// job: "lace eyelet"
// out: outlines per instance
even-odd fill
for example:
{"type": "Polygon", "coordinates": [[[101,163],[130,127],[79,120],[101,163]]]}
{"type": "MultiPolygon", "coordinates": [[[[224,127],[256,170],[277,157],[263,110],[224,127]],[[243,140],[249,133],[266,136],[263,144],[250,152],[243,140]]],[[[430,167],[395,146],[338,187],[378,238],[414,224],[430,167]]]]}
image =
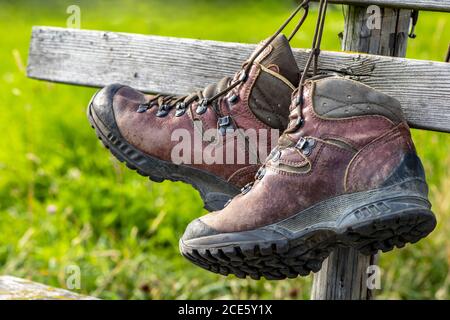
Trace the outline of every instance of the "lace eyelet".
{"type": "Polygon", "coordinates": [[[242,195],[244,195],[251,191],[252,187],[253,187],[253,183],[248,183],[248,184],[244,186],[241,190],[242,195]]]}
{"type": "Polygon", "coordinates": [[[237,103],[239,99],[239,96],[235,94],[231,95],[230,98],[229,96],[227,100],[230,105],[233,105],[237,103]]]}
{"type": "Polygon", "coordinates": [[[161,105],[156,114],[156,116],[161,118],[166,116],[168,115],[170,110],[170,106],[166,104],[162,105],[161,105]]]}
{"type": "Polygon", "coordinates": [[[230,116],[226,116],[218,119],[218,123],[219,131],[221,134],[221,135],[225,135],[228,131],[232,131],[234,130],[234,126],[233,126],[231,117],[230,116]]]}
{"type": "Polygon", "coordinates": [[[272,159],[269,159],[273,162],[277,162],[280,159],[282,154],[281,151],[277,150],[275,154],[273,155],[272,159]]]}
{"type": "Polygon", "coordinates": [[[301,128],[304,124],[305,121],[304,120],[301,116],[300,118],[297,118],[294,129],[291,131],[296,131],[301,128]]]}
{"type": "Polygon", "coordinates": [[[248,77],[245,71],[243,69],[241,73],[239,76],[238,80],[242,82],[245,82],[246,81],[248,77]]]}
{"type": "Polygon", "coordinates": [[[186,110],[187,109],[179,109],[181,110],[177,110],[175,114],[176,117],[180,117],[185,114],[186,110]]]}
{"type": "Polygon", "coordinates": [[[300,150],[303,150],[306,146],[307,148],[308,143],[307,139],[306,139],[303,137],[301,137],[297,143],[295,147],[300,150]]]}
{"type": "Polygon", "coordinates": [[[187,109],[187,107],[185,103],[183,102],[177,104],[176,109],[175,115],[176,117],[180,117],[180,116],[184,115],[187,109]]]}
{"type": "Polygon", "coordinates": [[[312,148],[305,148],[307,149],[303,149],[302,152],[305,156],[309,156],[312,152],[312,148]]]}
{"type": "Polygon", "coordinates": [[[257,180],[261,180],[265,175],[266,171],[265,167],[260,167],[257,172],[255,176],[256,181],[257,180]]]}
{"type": "Polygon", "coordinates": [[[302,136],[295,146],[298,149],[306,156],[309,156],[314,148],[316,144],[316,141],[313,139],[307,139],[303,137],[302,136]]]}
{"type": "Polygon", "coordinates": [[[196,113],[199,115],[203,114],[207,111],[207,107],[208,101],[207,99],[204,99],[200,101],[196,109],[196,113]]]}
{"type": "Polygon", "coordinates": [[[140,104],[138,107],[138,108],[136,112],[139,113],[144,113],[150,108],[148,104],[140,104]]]}

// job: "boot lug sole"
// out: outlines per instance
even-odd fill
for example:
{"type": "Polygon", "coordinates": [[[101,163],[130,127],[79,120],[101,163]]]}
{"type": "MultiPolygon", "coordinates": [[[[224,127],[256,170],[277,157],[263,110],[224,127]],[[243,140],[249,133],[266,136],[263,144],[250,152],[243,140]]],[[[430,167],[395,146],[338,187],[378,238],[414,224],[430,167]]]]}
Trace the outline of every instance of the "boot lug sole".
{"type": "MultiPolygon", "coordinates": [[[[336,215],[333,221],[314,223],[303,225],[301,231],[292,224],[292,217],[281,222],[254,230],[235,233],[227,233],[190,240],[180,240],[179,245],[182,255],[197,265],[210,271],[224,275],[233,274],[241,278],[248,276],[254,279],[264,278],[272,280],[278,280],[300,276],[305,276],[319,271],[323,262],[332,251],[340,247],[349,247],[357,249],[363,254],[367,255],[376,254],[379,250],[386,252],[403,247],[408,243],[415,243],[432,232],[436,225],[436,220],[426,199],[419,196],[393,197],[388,194],[386,203],[392,209],[383,211],[374,212],[366,216],[356,214],[361,212],[361,208],[369,207],[376,203],[380,203],[379,199],[372,203],[353,207],[351,211],[336,215]]],[[[304,217],[306,209],[294,216],[304,217]]]]}

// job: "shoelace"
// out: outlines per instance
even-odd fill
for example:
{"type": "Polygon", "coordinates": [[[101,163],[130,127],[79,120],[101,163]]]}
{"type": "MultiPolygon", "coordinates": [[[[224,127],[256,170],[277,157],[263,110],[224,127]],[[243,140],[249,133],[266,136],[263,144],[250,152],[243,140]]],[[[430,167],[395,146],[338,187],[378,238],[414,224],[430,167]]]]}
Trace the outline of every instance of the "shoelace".
{"type": "MultiPolygon", "coordinates": [[[[255,62],[264,51],[298,14],[303,9],[304,13],[288,38],[289,41],[291,41],[303,24],[307,17],[309,12],[309,4],[311,0],[304,0],[292,13],[289,17],[280,27],[261,47],[243,66],[241,70],[235,74],[233,80],[229,82],[228,86],[211,97],[204,97],[203,92],[199,91],[187,96],[178,97],[171,95],[165,95],[159,94],[150,99],[148,102],[139,105],[137,112],[142,114],[154,106],[158,106],[158,110],[155,116],[164,117],[169,114],[170,110],[174,108],[176,109],[175,116],[183,116],[194,101],[199,101],[198,105],[195,112],[200,115],[206,112],[208,107],[214,106],[213,101],[214,102],[234,89],[245,82],[252,67],[255,62]]],[[[218,108],[212,107],[218,117],[222,116],[218,108]]],[[[237,95],[235,94],[229,98],[232,99],[237,95]]]]}
{"type": "MultiPolygon", "coordinates": [[[[324,25],[328,4],[328,0],[320,0],[318,17],[313,38],[312,48],[300,80],[299,86],[297,89],[298,95],[295,102],[296,104],[298,116],[295,126],[285,131],[285,133],[291,133],[296,131],[304,124],[303,113],[303,96],[304,88],[307,78],[317,76],[318,64],[318,58],[320,54],[320,49],[323,33],[324,25]],[[313,63],[313,75],[311,76],[307,75],[313,63]]],[[[296,143],[295,147],[298,152],[302,152],[304,155],[308,155],[313,147],[315,146],[315,141],[311,139],[302,138],[296,143]]],[[[243,195],[249,192],[252,188],[256,180],[260,180],[264,177],[266,170],[266,163],[260,167],[255,176],[255,181],[249,183],[240,190],[243,195]]],[[[278,146],[268,155],[266,162],[270,159],[278,158],[281,154],[278,146]]],[[[231,200],[225,204],[226,206],[231,200]]]]}
{"type": "Polygon", "coordinates": [[[313,72],[312,77],[317,76],[318,64],[318,60],[321,50],[321,43],[323,34],[324,26],[328,4],[328,0],[320,0],[318,17],[316,23],[315,32],[313,38],[312,48],[300,80],[298,89],[298,93],[296,101],[298,117],[295,126],[285,131],[288,133],[296,132],[304,123],[303,112],[303,96],[305,83],[312,64],[313,64],[313,72]]]}

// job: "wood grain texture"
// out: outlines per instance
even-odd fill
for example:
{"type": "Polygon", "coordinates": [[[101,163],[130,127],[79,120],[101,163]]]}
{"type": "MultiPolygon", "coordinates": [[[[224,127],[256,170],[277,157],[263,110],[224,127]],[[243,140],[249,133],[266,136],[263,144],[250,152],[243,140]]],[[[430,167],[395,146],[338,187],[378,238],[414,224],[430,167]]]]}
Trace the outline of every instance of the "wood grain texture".
{"type": "MultiPolygon", "coordinates": [[[[348,6],[346,16],[344,38],[342,46],[344,50],[352,50],[384,55],[397,56],[405,56],[410,22],[410,14],[406,13],[404,9],[381,8],[382,21],[379,29],[368,29],[366,22],[369,16],[364,8],[356,6],[348,6]]],[[[367,283],[369,267],[376,264],[378,256],[364,256],[355,249],[351,248],[338,248],[324,262],[321,271],[315,275],[313,285],[311,298],[315,300],[366,300],[374,298],[374,293],[368,287],[367,283]]]]}
{"type": "Polygon", "coordinates": [[[330,3],[353,5],[365,6],[366,7],[370,5],[377,5],[381,7],[390,7],[408,9],[415,9],[429,11],[450,12],[450,0],[329,0],[330,3]]]}
{"type": "Polygon", "coordinates": [[[410,23],[411,10],[402,9],[384,8],[379,8],[380,18],[380,26],[367,22],[370,16],[376,12],[372,11],[367,12],[366,8],[355,6],[345,6],[345,13],[346,21],[353,21],[345,30],[343,41],[343,51],[362,52],[379,55],[386,56],[405,57],[410,23]]]}
{"type": "Polygon", "coordinates": [[[365,256],[352,249],[338,249],[332,253],[324,262],[321,271],[314,275],[314,281],[311,294],[311,300],[368,300],[373,298],[373,292],[367,288],[367,280],[369,275],[368,270],[368,266],[375,264],[375,257],[365,256]]]}
{"type": "MultiPolygon", "coordinates": [[[[47,27],[33,27],[27,71],[30,78],[87,86],[100,87],[117,82],[133,86],[141,91],[183,94],[217,81],[224,76],[230,76],[240,69],[242,63],[254,49],[256,45],[129,34],[47,27]]],[[[401,102],[408,120],[413,127],[441,131],[450,132],[450,65],[443,62],[436,62],[386,57],[355,53],[323,52],[320,58],[319,68],[321,71],[334,72],[362,82],[396,98],[401,102]]],[[[305,64],[308,54],[307,50],[295,49],[294,52],[300,68],[305,64]]]]}
{"type": "Polygon", "coordinates": [[[0,300],[97,300],[96,298],[77,294],[66,290],[51,287],[38,283],[23,279],[10,276],[0,276],[0,300]]]}

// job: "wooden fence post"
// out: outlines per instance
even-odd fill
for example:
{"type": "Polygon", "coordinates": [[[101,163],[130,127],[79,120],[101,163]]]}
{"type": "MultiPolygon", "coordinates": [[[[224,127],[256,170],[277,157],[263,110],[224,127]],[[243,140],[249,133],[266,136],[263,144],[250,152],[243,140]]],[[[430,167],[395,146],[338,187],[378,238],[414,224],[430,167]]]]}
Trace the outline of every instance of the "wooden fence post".
{"type": "MultiPolygon", "coordinates": [[[[384,8],[371,8],[359,6],[346,6],[345,28],[342,46],[343,50],[381,55],[405,57],[411,18],[411,10],[384,8]]],[[[328,259],[324,261],[321,271],[314,275],[314,281],[311,296],[312,300],[364,300],[373,298],[373,292],[367,288],[367,268],[377,263],[377,256],[364,256],[354,249],[344,248],[339,248],[330,255],[328,259]]]]}

